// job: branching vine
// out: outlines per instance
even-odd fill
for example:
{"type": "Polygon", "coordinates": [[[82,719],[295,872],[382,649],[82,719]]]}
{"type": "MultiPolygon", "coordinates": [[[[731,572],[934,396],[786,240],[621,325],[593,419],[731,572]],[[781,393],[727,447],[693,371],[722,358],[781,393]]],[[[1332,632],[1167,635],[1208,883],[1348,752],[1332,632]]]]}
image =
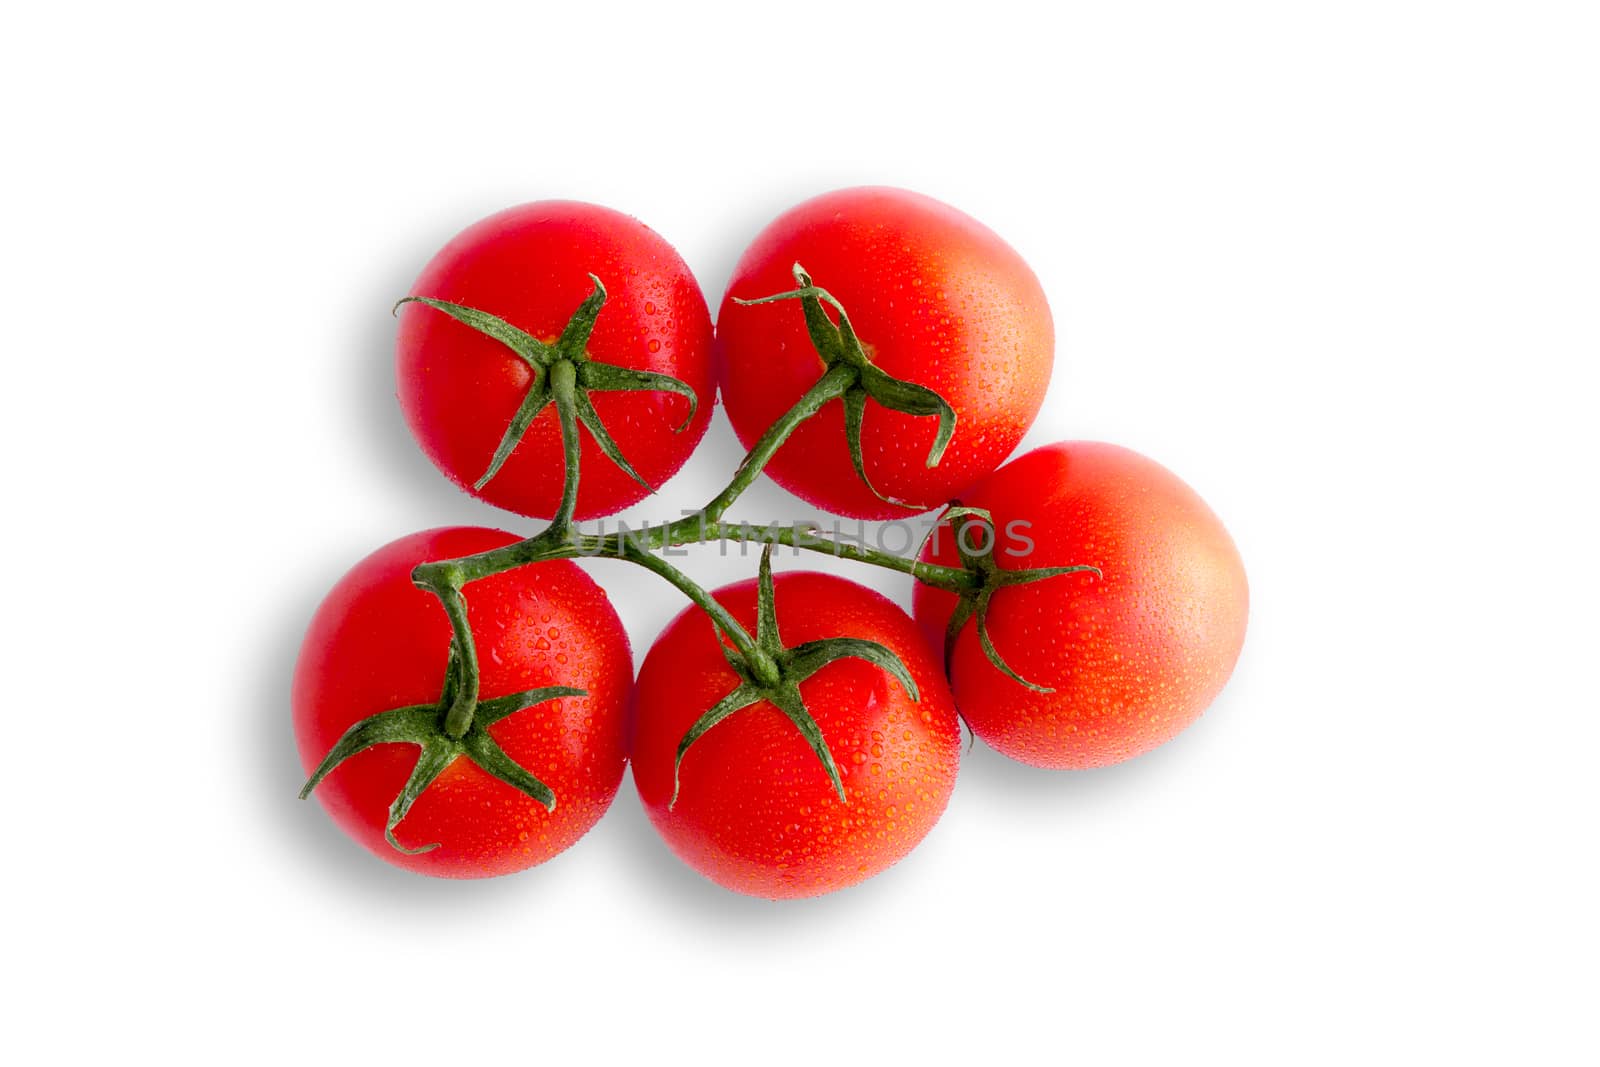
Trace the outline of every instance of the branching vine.
{"type": "MultiPolygon", "coordinates": [[[[533,371],[527,391],[475,487],[480,489],[498,474],[540,412],[553,405],[560,425],[564,470],[561,502],[547,527],[522,541],[461,558],[422,563],[412,571],[413,583],[437,597],[452,625],[445,685],[437,702],[382,711],[353,725],[314,770],[300,795],[305,798],[342,761],[375,744],[402,742],[419,746],[418,763],[389,811],[385,837],[402,852],[393,831],[422,791],[461,755],[553,811],[559,799],[542,781],[512,760],[490,737],[488,726],[545,700],[586,695],[582,689],[555,686],[484,700],[466,590],[474,581],[543,561],[584,557],[614,558],[644,568],[669,582],[704,611],[725,640],[724,651],[739,682],[697,720],[680,741],[674,766],[674,803],[678,793],[677,769],[689,748],[707,731],[738,711],[764,701],[780,710],[806,739],[843,802],[847,794],[828,744],[800,696],[799,683],[837,658],[863,658],[889,673],[915,701],[918,690],[898,655],[876,642],[846,636],[784,647],[778,629],[770,562],[774,545],[823,552],[900,572],[959,597],[947,635],[946,658],[963,626],[972,621],[987,659],[1010,679],[1039,691],[1003,662],[988,635],[986,617],[992,597],[999,588],[1097,568],[1085,566],[1003,570],[988,552],[973,551],[970,539],[957,538],[962,567],[940,566],[823,534],[811,523],[757,527],[724,516],[798,427],[836,399],[844,404],[847,443],[857,475],[878,498],[913,511],[917,508],[881,494],[869,481],[860,447],[867,399],[891,411],[938,418],[938,432],[925,462],[936,467],[956,429],[957,414],[941,396],[921,385],[892,377],[872,363],[843,306],[796,263],[794,290],[734,303],[748,307],[798,300],[822,369],[816,381],[751,447],[726,487],[702,508],[670,523],[614,535],[587,534],[573,525],[580,474],[580,427],[589,433],[608,459],[649,489],[601,422],[588,395],[596,391],[656,391],[684,396],[691,408],[679,431],[691,423],[700,401],[690,386],[673,377],[599,362],[585,348],[608,294],[600,278],[553,344],[488,312],[426,297],[407,297],[500,342],[533,371]],[[660,555],[664,548],[726,540],[761,543],[757,631],[752,635],[704,589],[660,555]]],[[[942,517],[953,524],[990,524],[987,512],[956,506],[942,517]]],[[[987,525],[987,548],[994,547],[994,527],[987,525]]]]}

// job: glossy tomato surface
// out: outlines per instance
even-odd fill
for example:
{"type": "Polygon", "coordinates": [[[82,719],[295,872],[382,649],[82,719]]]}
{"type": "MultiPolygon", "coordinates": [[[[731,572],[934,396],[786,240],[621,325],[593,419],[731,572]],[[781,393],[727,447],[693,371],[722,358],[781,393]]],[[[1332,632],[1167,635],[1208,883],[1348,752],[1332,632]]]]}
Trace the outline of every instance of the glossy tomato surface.
{"type": "Polygon", "coordinates": [[[1046,298],[1034,274],[1015,251],[982,224],[944,203],[904,190],[866,186],[815,197],[782,214],[758,235],[736,267],[716,322],[722,391],[732,425],[747,448],[791,407],[826,369],[809,339],[798,300],[746,307],[733,302],[792,290],[796,261],[842,303],[870,359],[888,374],[935,390],[955,409],[958,419],[955,435],[938,467],[925,466],[938,420],[890,411],[869,400],[863,421],[862,452],[868,476],[880,493],[918,506],[901,509],[874,496],[854,471],[846,445],[842,402],[833,402],[797,430],[765,469],[778,483],[810,503],[836,514],[875,519],[900,517],[943,504],[1005,460],[1030,426],[1043,400],[1053,361],[1054,334],[1046,298]]]}
{"type": "MultiPolygon", "coordinates": [[[[314,793],[339,826],[380,858],[413,871],[445,877],[480,877],[514,872],[542,862],[570,846],[600,818],[616,794],[625,762],[625,719],[632,677],[628,637],[604,592],[575,563],[554,560],[513,570],[469,584],[465,591],[480,662],[483,699],[554,685],[581,687],[588,696],[560,698],[519,711],[488,728],[504,751],[553,790],[558,802],[553,812],[459,756],[422,795],[396,829],[396,839],[411,849],[438,842],[435,850],[409,856],[391,848],[384,837],[387,811],[415,765],[420,748],[410,744],[383,744],[358,753],[333,770],[314,793]]],[[[425,531],[393,541],[361,561],[337,584],[317,610],[303,642],[291,690],[294,728],[303,764],[309,774],[351,724],[383,710],[440,699],[452,629],[436,597],[411,585],[410,572],[420,562],[454,558],[515,542],[514,535],[490,529],[457,527],[425,531]]]]}
{"type": "MultiPolygon", "coordinates": [[[[1029,451],[962,495],[961,503],[991,511],[998,537],[995,558],[1004,569],[1092,564],[1104,572],[1065,575],[996,591],[988,618],[989,633],[1000,656],[1023,677],[1056,692],[1034,693],[1004,676],[983,655],[972,621],[964,625],[949,670],[957,703],[971,730],[1000,752],[1026,763],[1052,768],[1087,768],[1123,761],[1163,743],[1192,723],[1221,691],[1241,651],[1248,612],[1248,586],[1240,557],[1221,521],[1192,489],[1164,467],[1129,449],[1097,442],[1067,442],[1029,451]],[[1016,522],[1027,523],[1019,538],[1005,533],[1016,522]]],[[[945,627],[957,598],[919,583],[914,595],[914,612],[932,646],[943,648],[945,627]]],[[[921,552],[921,558],[952,566],[961,565],[948,525],[921,552]]]]}
{"type": "MultiPolygon", "coordinates": [[[[547,342],[553,342],[592,289],[591,272],[603,282],[608,294],[586,348],[591,357],[606,363],[670,375],[688,384],[698,396],[697,416],[682,432],[675,432],[690,412],[687,398],[664,392],[597,392],[591,396],[597,414],[635,470],[656,489],[681,467],[705,432],[715,401],[711,322],[703,295],[685,263],[665,240],[638,220],[601,206],[567,201],[543,201],[508,209],[472,225],[455,237],[425,267],[409,294],[461,304],[495,315],[547,342]]],[[[540,413],[505,464],[480,491],[471,487],[484,473],[529,386],[532,371],[506,346],[430,307],[410,302],[400,307],[396,362],[398,396],[408,425],[430,460],[454,482],[488,502],[525,515],[549,519],[558,507],[564,468],[558,421],[553,404],[540,413]]],[[[642,499],[648,492],[610,460],[583,429],[578,519],[610,514],[642,499]]]]}
{"type": "MultiPolygon", "coordinates": [[[[642,665],[637,689],[631,754],[634,778],[648,816],[674,852],[706,877],[734,891],[773,899],[812,896],[855,884],[900,860],[928,833],[947,806],[959,762],[959,727],[940,667],[907,614],[877,593],[834,576],[793,571],[775,576],[775,607],[785,645],[844,634],[878,641],[898,653],[920,690],[921,702],[912,702],[897,682],[879,667],[854,658],[831,663],[800,685],[801,696],[818,724],[841,773],[847,799],[842,805],[822,764],[787,717],[765,701],[736,713],[701,735],[684,756],[678,800],[671,808],[674,757],[680,740],[694,722],[738,684],[708,617],[696,606],[680,614],[659,637],[642,665]]],[[[755,630],[757,587],[752,581],[721,588],[713,594],[751,633],[755,630]]]]}

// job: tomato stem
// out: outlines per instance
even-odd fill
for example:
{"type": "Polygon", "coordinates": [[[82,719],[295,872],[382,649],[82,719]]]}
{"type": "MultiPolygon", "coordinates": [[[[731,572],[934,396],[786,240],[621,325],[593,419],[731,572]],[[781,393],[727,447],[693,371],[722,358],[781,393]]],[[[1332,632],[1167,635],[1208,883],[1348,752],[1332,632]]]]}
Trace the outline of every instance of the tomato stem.
{"type": "Polygon", "coordinates": [[[559,360],[550,367],[550,388],[559,419],[564,460],[564,476],[561,501],[548,529],[564,533],[570,525],[576,506],[580,472],[581,444],[578,434],[576,383],[576,368],[570,360],[559,360]]]}
{"type": "Polygon", "coordinates": [[[454,683],[448,690],[454,695],[445,711],[443,730],[449,738],[459,740],[471,728],[478,703],[480,688],[479,667],[476,646],[471,630],[467,604],[462,594],[460,577],[456,569],[448,567],[428,573],[427,580],[416,582],[437,596],[451,623],[454,683]]]}
{"type": "MultiPolygon", "coordinates": [[[[855,382],[858,372],[852,367],[842,364],[831,366],[791,408],[765,431],[741,462],[729,485],[701,510],[707,522],[716,523],[736,499],[754,483],[775,453],[800,425],[820,411],[829,401],[842,396],[855,382]]],[[[666,529],[671,529],[695,523],[699,517],[691,514],[666,529]]]]}
{"type": "Polygon", "coordinates": [[[944,648],[944,658],[947,674],[951,668],[957,639],[970,620],[974,625],[981,650],[990,664],[1018,685],[1038,693],[1053,693],[1053,689],[1028,680],[1016,672],[999,653],[988,630],[988,616],[994,596],[1002,588],[1030,583],[1068,574],[1087,572],[1098,578],[1104,576],[1099,568],[1091,565],[1075,565],[1013,570],[1001,568],[994,558],[995,533],[991,514],[987,509],[957,505],[946,510],[943,519],[951,524],[957,553],[971,579],[967,589],[957,591],[959,600],[947,623],[944,648]],[[985,533],[982,551],[972,546],[964,535],[968,526],[982,529],[985,533]]]}
{"type": "Polygon", "coordinates": [[[662,558],[624,538],[614,544],[614,550],[604,550],[596,554],[627,561],[643,567],[664,578],[710,616],[718,629],[722,631],[748,661],[760,655],[756,643],[746,629],[701,586],[662,558]]]}
{"type": "Polygon", "coordinates": [[[861,436],[868,397],[886,409],[914,416],[938,416],[938,429],[925,463],[929,469],[937,466],[956,429],[957,413],[938,393],[916,383],[892,377],[872,363],[841,302],[816,284],[798,261],[791,267],[798,289],[751,300],[734,298],[734,304],[749,306],[799,299],[811,342],[820,360],[831,369],[848,368],[854,372],[840,394],[844,403],[846,445],[854,468],[865,487],[880,501],[912,511],[927,509],[887,495],[874,486],[867,474],[861,436]],[[827,314],[830,307],[837,316],[837,323],[827,314]]]}

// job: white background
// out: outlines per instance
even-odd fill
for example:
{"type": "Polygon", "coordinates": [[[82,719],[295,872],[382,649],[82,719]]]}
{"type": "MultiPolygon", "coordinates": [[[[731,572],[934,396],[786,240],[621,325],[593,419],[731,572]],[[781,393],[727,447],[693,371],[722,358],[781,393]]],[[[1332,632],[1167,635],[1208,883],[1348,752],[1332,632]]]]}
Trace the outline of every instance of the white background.
{"type": "MultiPolygon", "coordinates": [[[[613,1062],[1194,1062],[1596,1062],[1597,727],[1596,364],[1600,357],[1600,40],[1590,5],[1523,3],[888,5],[502,5],[133,5],[11,12],[0,47],[6,153],[3,223],[6,642],[5,997],[18,1063],[155,1050],[171,1062],[613,1062]],[[1055,379],[1030,445],[1068,437],[1107,438],[1149,453],[1192,482],[1232,528],[1253,583],[1251,630],[1236,676],[1203,720],[1167,748],[1117,768],[1073,775],[1027,769],[978,746],[966,760],[949,813],[917,853],[881,878],[827,899],[780,905],[731,896],[679,865],[653,835],[627,781],[611,814],[569,854],[523,875],[476,884],[435,883],[393,870],[346,841],[299,789],[286,703],[294,650],[316,602],[350,563],[396,535],[448,522],[528,527],[453,490],[413,447],[392,397],[390,304],[449,235],[491,210],[545,196],[588,198],[638,215],[679,247],[715,304],[743,244],[778,211],[818,191],[865,182],[906,185],[958,205],[1007,237],[1041,276],[1059,326],[1055,379]]],[[[721,413],[701,451],[638,519],[701,503],[730,473],[739,453],[721,413]]],[[[679,603],[667,588],[597,563],[641,654],[679,603]]],[[[752,519],[810,514],[767,483],[739,506],[752,519]]],[[[686,566],[708,584],[752,571],[705,548],[686,566]]],[[[905,585],[847,568],[908,605],[905,585]]]]}

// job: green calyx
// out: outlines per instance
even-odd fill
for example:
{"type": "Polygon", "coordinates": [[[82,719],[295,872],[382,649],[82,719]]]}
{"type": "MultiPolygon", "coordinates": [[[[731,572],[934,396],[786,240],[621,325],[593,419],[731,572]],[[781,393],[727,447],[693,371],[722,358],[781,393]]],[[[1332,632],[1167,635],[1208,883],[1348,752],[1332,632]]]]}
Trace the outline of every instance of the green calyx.
{"type": "MultiPolygon", "coordinates": [[[[576,425],[583,425],[609,459],[651,493],[655,489],[632,467],[598,417],[589,394],[596,392],[654,391],[674,393],[689,400],[689,414],[675,431],[685,430],[697,414],[698,398],[692,387],[672,376],[604,363],[590,357],[585,348],[608,294],[598,277],[589,274],[595,288],[574,312],[558,338],[550,344],[485,311],[427,297],[405,297],[395,307],[412,301],[437,310],[499,342],[527,364],[532,373],[530,384],[475,489],[481,490],[504,466],[538,414],[553,403],[560,417],[568,471],[575,465],[577,448],[576,425]]],[[[576,478],[567,478],[575,491],[576,478]]]]}
{"type": "Polygon", "coordinates": [[[735,647],[722,646],[724,655],[741,681],[730,693],[706,712],[689,729],[679,742],[674,762],[674,784],[668,810],[675,806],[680,788],[679,770],[686,753],[706,732],[739,711],[765,701],[781,711],[799,731],[821,763],[841,802],[847,799],[839,769],[819,727],[800,695],[799,684],[833,661],[846,658],[858,658],[874,664],[892,675],[914,702],[919,700],[918,688],[900,658],[886,646],[870,640],[847,637],[826,638],[786,648],[781,641],[776,614],[771,563],[772,544],[764,546],[759,569],[757,632],[753,639],[724,612],[716,623],[735,647]]]}
{"type": "Polygon", "coordinates": [[[937,467],[955,431],[957,419],[954,409],[936,392],[913,382],[892,377],[871,362],[841,303],[824,289],[814,285],[811,277],[798,262],[792,268],[798,289],[756,299],[733,299],[736,304],[751,306],[789,300],[800,300],[809,336],[819,357],[830,368],[846,367],[855,373],[840,376],[837,394],[844,402],[847,446],[856,471],[865,486],[881,501],[910,510],[922,510],[922,506],[883,495],[871,482],[866,474],[861,441],[866,402],[869,397],[885,408],[914,416],[938,416],[938,431],[926,459],[926,467],[937,467]],[[830,318],[824,304],[837,314],[837,324],[830,318]]]}
{"type": "Polygon", "coordinates": [[[1103,578],[1098,566],[1080,565],[1011,570],[1000,568],[994,557],[996,539],[991,514],[985,509],[957,505],[950,508],[943,516],[950,526],[963,567],[972,578],[972,585],[958,593],[959,600],[946,629],[944,654],[947,674],[951,667],[956,640],[969,620],[973,621],[982,651],[992,665],[1013,681],[1035,692],[1051,694],[1054,690],[1025,679],[1009,666],[997,651],[988,632],[987,617],[994,597],[999,590],[1072,573],[1087,572],[1103,578]],[[975,544],[970,534],[982,530],[984,540],[975,544]]]}
{"type": "Polygon", "coordinates": [[[462,733],[454,735],[445,725],[465,689],[476,689],[476,679],[466,679],[464,662],[453,641],[444,689],[438,702],[397,708],[374,714],[349,728],[313,772],[299,794],[305,800],[329,773],[353,755],[379,744],[407,743],[419,746],[419,757],[406,783],[389,807],[384,836],[393,849],[406,854],[420,854],[438,847],[437,842],[413,849],[400,844],[394,832],[419,796],[459,757],[467,758],[494,777],[554,811],[557,801],[552,790],[510,757],[491,736],[487,728],[517,712],[555,698],[585,696],[585,690],[564,686],[544,687],[488,700],[474,700],[471,719],[462,733]]]}

